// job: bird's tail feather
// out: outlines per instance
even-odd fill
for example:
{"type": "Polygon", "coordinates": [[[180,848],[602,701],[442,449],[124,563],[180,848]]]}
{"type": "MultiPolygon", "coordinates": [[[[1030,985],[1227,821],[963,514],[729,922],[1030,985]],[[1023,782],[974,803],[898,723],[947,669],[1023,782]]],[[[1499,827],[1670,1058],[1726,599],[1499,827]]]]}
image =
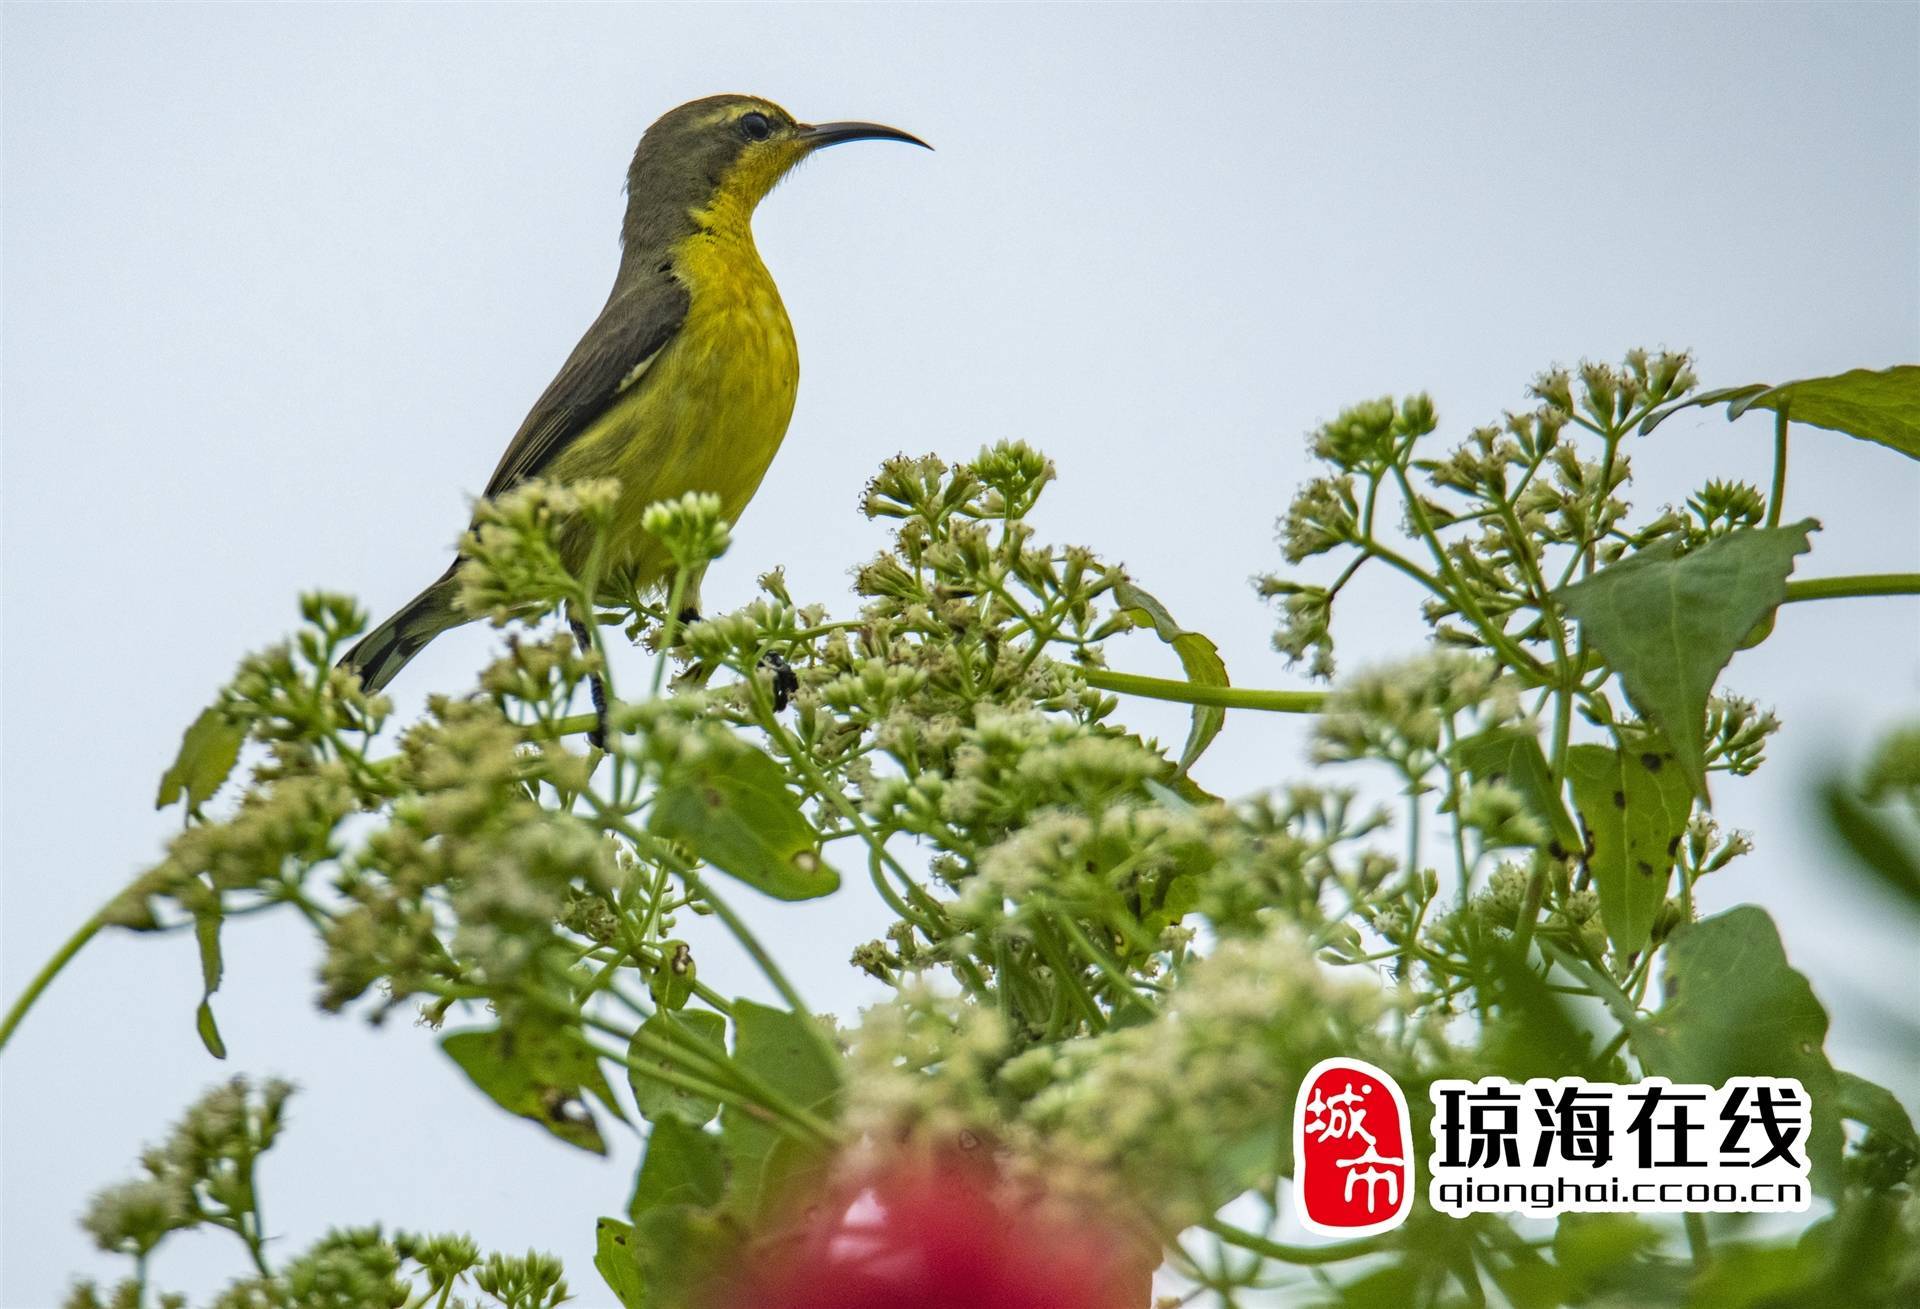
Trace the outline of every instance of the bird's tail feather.
{"type": "Polygon", "coordinates": [[[456,604],[458,561],[444,574],[353,646],[339,661],[339,667],[355,672],[368,692],[379,692],[421,649],[439,634],[467,620],[456,604]]]}

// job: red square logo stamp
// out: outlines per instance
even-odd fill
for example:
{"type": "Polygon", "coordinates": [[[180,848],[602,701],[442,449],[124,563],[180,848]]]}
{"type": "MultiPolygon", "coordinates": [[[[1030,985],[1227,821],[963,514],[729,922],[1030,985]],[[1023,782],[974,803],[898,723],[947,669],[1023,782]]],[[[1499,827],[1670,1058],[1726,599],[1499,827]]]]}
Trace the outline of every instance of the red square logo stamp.
{"type": "Polygon", "coordinates": [[[1296,1100],[1294,1117],[1295,1197],[1302,1225],[1316,1233],[1350,1237],[1382,1232],[1401,1225],[1411,1208],[1414,1187],[1411,1121],[1403,1092],[1389,1075],[1365,1061],[1341,1057],[1318,1062],[1304,1079],[1296,1100]]]}

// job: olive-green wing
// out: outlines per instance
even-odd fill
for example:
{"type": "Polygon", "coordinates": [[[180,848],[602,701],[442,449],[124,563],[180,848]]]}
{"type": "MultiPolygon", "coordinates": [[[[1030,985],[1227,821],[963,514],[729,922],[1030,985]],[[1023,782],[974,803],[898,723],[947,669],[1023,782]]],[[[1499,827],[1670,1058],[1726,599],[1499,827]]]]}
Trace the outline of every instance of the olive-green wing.
{"type": "Polygon", "coordinates": [[[604,414],[620,395],[643,378],[648,367],[685,321],[690,301],[686,289],[663,270],[632,286],[617,290],[533,408],[501,458],[482,496],[491,499],[526,479],[539,475],[559,452],[604,414]]]}

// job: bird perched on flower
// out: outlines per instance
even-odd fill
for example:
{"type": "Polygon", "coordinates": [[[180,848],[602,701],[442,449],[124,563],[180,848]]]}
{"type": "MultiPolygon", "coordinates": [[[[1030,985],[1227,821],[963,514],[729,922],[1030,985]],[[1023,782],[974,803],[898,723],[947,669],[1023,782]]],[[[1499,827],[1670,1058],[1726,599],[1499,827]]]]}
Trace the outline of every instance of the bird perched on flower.
{"type": "MultiPolygon", "coordinates": [[[[749,221],[759,201],[801,160],[824,146],[871,138],[926,144],[898,129],[865,122],[799,123],[782,108],[758,96],[720,95],[693,101],[664,114],[642,137],[629,168],[620,266],[607,303],[516,432],[482,494],[489,500],[534,477],[565,483],[612,477],[621,489],[604,529],[571,528],[561,539],[564,562],[581,572],[596,547],[600,565],[643,589],[665,580],[673,567],[663,545],[641,527],[645,506],[696,491],[718,495],[723,518],[734,521],[756,491],[786,432],[797,395],[798,361],[793,331],[779,294],[755,247],[749,221]]],[[[459,558],[441,576],[355,645],[342,659],[370,691],[379,690],[434,637],[470,618],[457,603],[459,558]]]]}

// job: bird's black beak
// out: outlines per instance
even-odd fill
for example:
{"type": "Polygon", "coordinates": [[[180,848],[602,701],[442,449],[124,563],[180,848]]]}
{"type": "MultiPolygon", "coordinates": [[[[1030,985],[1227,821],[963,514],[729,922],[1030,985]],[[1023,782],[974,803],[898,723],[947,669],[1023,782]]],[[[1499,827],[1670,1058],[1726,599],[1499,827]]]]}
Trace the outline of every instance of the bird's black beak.
{"type": "Polygon", "coordinates": [[[895,128],[868,122],[847,121],[800,126],[795,138],[812,150],[851,141],[864,140],[895,140],[931,149],[927,143],[910,134],[895,128]]]}

